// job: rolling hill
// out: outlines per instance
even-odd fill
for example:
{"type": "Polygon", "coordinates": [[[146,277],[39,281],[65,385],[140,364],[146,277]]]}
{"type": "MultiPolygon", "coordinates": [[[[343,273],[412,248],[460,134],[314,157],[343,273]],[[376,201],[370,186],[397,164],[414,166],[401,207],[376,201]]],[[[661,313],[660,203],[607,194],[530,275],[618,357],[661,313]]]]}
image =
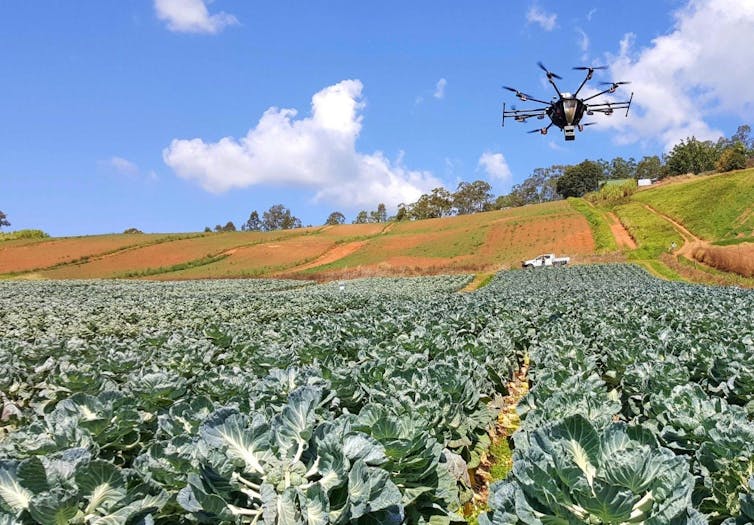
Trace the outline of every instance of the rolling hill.
{"type": "Polygon", "coordinates": [[[548,251],[571,256],[574,264],[632,260],[665,277],[752,285],[754,253],[754,169],[734,173],[677,178],[640,191],[625,201],[609,206],[595,206],[580,198],[470,215],[406,222],[312,227],[286,231],[164,234],[119,234],[0,242],[0,276],[6,278],[82,279],[95,278],[199,279],[203,278],[280,277],[325,280],[370,275],[407,275],[449,273],[489,274],[500,269],[518,267],[520,260],[548,251]]]}

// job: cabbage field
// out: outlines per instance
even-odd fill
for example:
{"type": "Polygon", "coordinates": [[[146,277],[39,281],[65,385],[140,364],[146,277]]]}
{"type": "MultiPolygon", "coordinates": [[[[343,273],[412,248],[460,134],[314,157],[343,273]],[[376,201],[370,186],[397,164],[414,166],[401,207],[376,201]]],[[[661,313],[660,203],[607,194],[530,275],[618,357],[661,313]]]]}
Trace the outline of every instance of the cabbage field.
{"type": "Polygon", "coordinates": [[[457,293],[471,277],[376,278],[318,285],[299,281],[254,280],[163,282],[85,281],[0,282],[0,525],[20,523],[149,524],[153,523],[376,524],[463,522],[461,507],[472,496],[468,473],[485,451],[510,379],[526,359],[531,389],[518,406],[522,426],[513,437],[513,471],[491,487],[488,508],[478,519],[480,524],[754,524],[754,293],[736,288],[714,288],[658,281],[632,265],[606,265],[500,273],[479,292],[457,293]]]}

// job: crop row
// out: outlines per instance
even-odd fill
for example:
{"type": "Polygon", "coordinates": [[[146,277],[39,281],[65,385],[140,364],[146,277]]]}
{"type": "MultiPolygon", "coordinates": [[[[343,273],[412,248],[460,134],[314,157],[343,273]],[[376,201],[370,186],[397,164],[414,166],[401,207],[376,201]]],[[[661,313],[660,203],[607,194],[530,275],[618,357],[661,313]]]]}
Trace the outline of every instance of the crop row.
{"type": "Polygon", "coordinates": [[[754,396],[754,295],[744,290],[660,282],[632,266],[610,265],[499,274],[486,288],[474,293],[455,293],[469,278],[368,279],[316,286],[286,281],[0,283],[0,390],[3,406],[0,434],[0,523],[446,523],[463,520],[457,512],[470,495],[467,469],[477,464],[509,378],[525,356],[530,360],[531,391],[519,405],[523,428],[514,436],[514,469],[506,480],[492,487],[486,523],[750,523],[754,504],[754,396]]]}

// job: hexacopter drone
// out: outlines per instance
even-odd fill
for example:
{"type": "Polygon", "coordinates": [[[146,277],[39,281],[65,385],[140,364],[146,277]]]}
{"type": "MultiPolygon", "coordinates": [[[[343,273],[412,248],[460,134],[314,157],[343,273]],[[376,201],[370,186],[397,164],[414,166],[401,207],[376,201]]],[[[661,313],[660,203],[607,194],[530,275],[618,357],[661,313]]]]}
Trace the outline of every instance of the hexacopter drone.
{"type": "Polygon", "coordinates": [[[526,110],[506,110],[503,103],[503,127],[506,117],[513,117],[515,121],[524,122],[530,118],[543,119],[546,115],[552,122],[545,127],[529,131],[530,134],[538,132],[545,135],[553,124],[563,130],[567,142],[575,139],[575,130],[583,131],[584,127],[596,122],[581,123],[582,116],[597,113],[611,115],[615,110],[626,109],[627,118],[633,96],[633,91],[628,101],[622,102],[588,102],[607,93],[614,93],[620,85],[631,83],[626,81],[612,82],[602,82],[601,84],[610,86],[602,91],[582,99],[578,98],[578,94],[584,86],[592,77],[595,70],[606,69],[606,66],[596,66],[574,67],[575,70],[587,71],[586,76],[579,86],[575,93],[561,92],[555,83],[553,79],[563,80],[560,76],[548,70],[542,63],[538,62],[539,67],[545,71],[549,82],[557,92],[557,97],[553,97],[552,101],[548,102],[535,98],[512,87],[503,86],[504,89],[514,92],[521,101],[531,101],[545,104],[545,106],[526,110]]]}

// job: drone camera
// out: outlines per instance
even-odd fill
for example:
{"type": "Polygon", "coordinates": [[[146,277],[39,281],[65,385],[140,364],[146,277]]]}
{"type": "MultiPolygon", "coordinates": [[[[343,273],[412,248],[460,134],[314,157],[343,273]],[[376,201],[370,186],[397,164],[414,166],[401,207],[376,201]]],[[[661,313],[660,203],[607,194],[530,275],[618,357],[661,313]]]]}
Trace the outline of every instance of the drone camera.
{"type": "Polygon", "coordinates": [[[575,126],[570,125],[568,126],[564,126],[563,129],[566,141],[571,141],[575,140],[575,126]]]}

